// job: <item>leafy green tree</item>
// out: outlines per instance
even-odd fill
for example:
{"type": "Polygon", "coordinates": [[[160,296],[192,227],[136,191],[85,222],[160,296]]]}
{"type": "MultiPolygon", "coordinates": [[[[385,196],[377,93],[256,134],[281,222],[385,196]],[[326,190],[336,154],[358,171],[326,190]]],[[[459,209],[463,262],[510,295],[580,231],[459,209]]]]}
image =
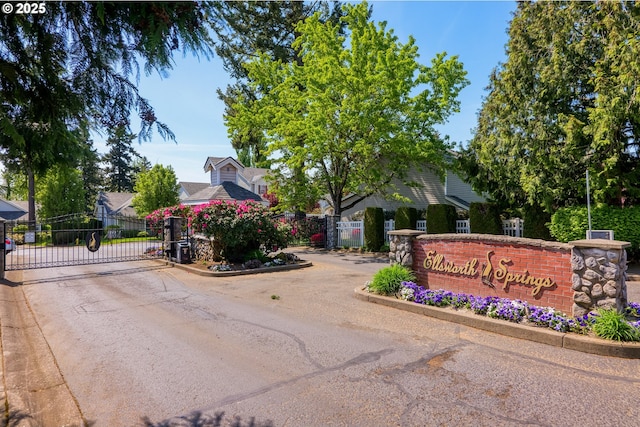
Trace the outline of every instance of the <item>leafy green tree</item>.
{"type": "Polygon", "coordinates": [[[142,172],[138,175],[134,189],[137,194],[133,199],[133,205],[139,217],[143,217],[160,208],[177,205],[179,201],[179,187],[175,173],[171,166],[165,167],[159,164],[155,164],[148,172],[142,172]]]}
{"type": "Polygon", "coordinates": [[[140,139],[149,139],[154,127],[162,137],[174,139],[173,135],[166,125],[158,121],[149,102],[139,94],[134,80],[140,75],[140,60],[147,75],[153,71],[164,73],[173,66],[172,55],[176,51],[210,54],[212,44],[205,15],[212,4],[205,2],[84,2],[43,2],[44,14],[0,14],[0,134],[0,152],[4,161],[17,166],[13,169],[25,172],[29,180],[30,220],[34,220],[35,177],[57,163],[69,164],[81,148],[81,142],[72,133],[77,130],[86,130],[87,126],[108,128],[122,125],[128,128],[131,111],[136,111],[141,121],[140,139]]]}
{"type": "Polygon", "coordinates": [[[28,194],[26,176],[21,173],[17,173],[5,167],[2,173],[2,184],[1,197],[7,200],[27,200],[28,194]]]}
{"type": "Polygon", "coordinates": [[[45,175],[38,182],[38,191],[36,197],[40,206],[38,212],[39,217],[44,218],[49,218],[76,213],[85,212],[86,206],[85,194],[81,172],[77,169],[60,165],[56,165],[49,169],[45,175]]]}
{"type": "Polygon", "coordinates": [[[350,206],[343,206],[343,197],[352,192],[361,195],[361,199],[372,194],[390,194],[399,198],[392,186],[392,179],[406,180],[407,172],[413,167],[423,167],[428,164],[439,172],[443,172],[444,156],[449,145],[433,128],[458,109],[457,94],[467,83],[462,65],[455,57],[447,59],[445,53],[437,54],[429,67],[417,63],[418,51],[412,38],[404,45],[381,23],[377,25],[369,21],[368,3],[344,6],[345,16],[340,19],[350,34],[341,36],[341,25],[322,21],[319,13],[296,25],[297,38],[292,47],[299,50],[303,65],[274,61],[267,53],[246,64],[252,87],[260,88],[264,95],[255,101],[246,98],[234,105],[235,115],[225,115],[231,134],[259,126],[268,140],[268,154],[274,157],[276,185],[272,187],[281,203],[287,206],[303,206],[305,201],[296,195],[314,196],[327,195],[337,215],[350,206]]]}
{"type": "Polygon", "coordinates": [[[629,202],[638,199],[640,123],[640,95],[637,90],[638,58],[640,54],[640,5],[627,2],[523,2],[519,4],[510,25],[506,60],[490,76],[489,93],[482,106],[475,135],[460,161],[476,190],[488,192],[497,202],[510,207],[530,206],[534,210],[541,207],[549,213],[561,206],[584,203],[586,193],[585,173],[588,168],[592,179],[593,198],[595,202],[620,204],[625,196],[629,202]]]}
{"type": "MultiPolygon", "coordinates": [[[[213,26],[219,42],[216,46],[216,53],[223,61],[225,68],[236,82],[228,86],[224,92],[218,88],[218,96],[225,104],[225,114],[231,116],[236,114],[233,106],[242,97],[253,100],[260,98],[260,90],[249,85],[249,77],[243,64],[256,56],[258,52],[266,53],[274,60],[303,65],[296,49],[292,46],[296,36],[295,28],[297,24],[317,12],[321,13],[322,19],[336,22],[341,14],[339,3],[335,2],[332,9],[325,1],[304,2],[287,0],[275,2],[271,1],[248,1],[216,2],[214,6],[218,18],[213,26]]],[[[230,134],[231,142],[241,162],[246,166],[269,167],[270,163],[266,155],[267,149],[265,137],[259,128],[246,128],[230,134]]]]}

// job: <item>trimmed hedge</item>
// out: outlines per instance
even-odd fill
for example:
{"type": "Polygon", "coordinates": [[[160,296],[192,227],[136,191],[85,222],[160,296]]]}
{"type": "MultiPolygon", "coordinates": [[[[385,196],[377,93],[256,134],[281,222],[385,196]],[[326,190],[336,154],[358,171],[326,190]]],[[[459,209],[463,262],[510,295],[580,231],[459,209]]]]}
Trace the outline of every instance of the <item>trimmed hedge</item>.
{"type": "MultiPolygon", "coordinates": [[[[609,206],[599,206],[591,208],[592,229],[598,229],[613,230],[615,239],[619,241],[626,241],[631,243],[631,252],[635,255],[640,254],[640,206],[621,208],[609,206]]],[[[551,217],[551,222],[549,226],[550,232],[558,241],[564,242],[585,239],[588,226],[588,220],[587,207],[577,207],[559,208],[551,217]]]]}
{"type": "Polygon", "coordinates": [[[457,214],[455,206],[444,204],[429,204],[426,213],[427,234],[431,234],[456,233],[456,224],[457,214]]]}
{"type": "Polygon", "coordinates": [[[523,237],[530,238],[548,240],[553,240],[547,225],[551,220],[551,215],[543,210],[542,208],[528,205],[523,208],[523,216],[524,224],[523,237]]]}
{"type": "Polygon", "coordinates": [[[497,205],[493,203],[485,203],[475,202],[470,204],[469,215],[470,233],[502,235],[504,233],[502,223],[500,216],[500,211],[497,205]]]}
{"type": "Polygon", "coordinates": [[[415,230],[418,217],[417,209],[413,207],[400,207],[396,210],[395,219],[395,229],[399,230],[404,229],[411,229],[415,230]]]}
{"type": "Polygon", "coordinates": [[[373,251],[377,251],[385,244],[384,235],[384,212],[382,208],[374,207],[366,207],[364,215],[364,243],[366,248],[373,251]]]}

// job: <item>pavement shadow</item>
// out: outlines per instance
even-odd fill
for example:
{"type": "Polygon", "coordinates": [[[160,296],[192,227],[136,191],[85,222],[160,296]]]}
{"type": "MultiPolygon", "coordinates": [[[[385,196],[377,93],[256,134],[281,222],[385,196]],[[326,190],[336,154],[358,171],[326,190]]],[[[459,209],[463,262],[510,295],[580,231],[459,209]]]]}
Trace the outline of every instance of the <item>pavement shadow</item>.
{"type": "Polygon", "coordinates": [[[274,427],[273,422],[269,420],[264,422],[256,421],[253,416],[244,422],[239,416],[225,417],[224,411],[217,412],[213,415],[208,415],[198,411],[194,411],[187,415],[175,417],[165,420],[157,422],[153,422],[147,417],[142,417],[140,426],[147,427],[274,427]]]}
{"type": "Polygon", "coordinates": [[[49,278],[42,278],[31,280],[27,280],[20,282],[12,282],[8,280],[0,280],[0,284],[5,284],[9,286],[29,285],[33,284],[64,281],[83,280],[89,278],[124,275],[146,271],[166,269],[172,268],[164,265],[159,265],[157,266],[151,266],[128,268],[109,270],[111,271],[105,271],[90,273],[73,274],[62,276],[57,275],[49,278]]]}
{"type": "Polygon", "coordinates": [[[2,425],[6,425],[8,427],[15,427],[23,425],[29,425],[33,418],[32,416],[24,412],[17,410],[11,410],[7,415],[5,421],[2,425]]]}

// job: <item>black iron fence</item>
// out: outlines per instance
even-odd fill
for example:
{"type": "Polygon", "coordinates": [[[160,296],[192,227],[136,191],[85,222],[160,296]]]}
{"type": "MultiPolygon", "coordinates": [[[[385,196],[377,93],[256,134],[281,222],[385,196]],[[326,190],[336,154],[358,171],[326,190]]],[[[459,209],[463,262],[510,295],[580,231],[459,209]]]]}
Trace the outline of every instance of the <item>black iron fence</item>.
{"type": "Polygon", "coordinates": [[[5,237],[9,239],[5,249],[5,270],[16,270],[40,268],[140,260],[163,257],[163,237],[147,229],[146,222],[142,219],[120,216],[105,216],[98,218],[85,215],[69,215],[30,223],[26,222],[5,222],[5,237]]]}

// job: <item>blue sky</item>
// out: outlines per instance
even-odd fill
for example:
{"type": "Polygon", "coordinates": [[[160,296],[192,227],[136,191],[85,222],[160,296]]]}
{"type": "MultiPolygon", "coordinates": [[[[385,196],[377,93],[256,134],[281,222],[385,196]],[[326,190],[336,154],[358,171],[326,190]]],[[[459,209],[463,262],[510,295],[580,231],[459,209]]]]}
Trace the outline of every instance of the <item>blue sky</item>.
{"type": "MultiPolygon", "coordinates": [[[[400,42],[405,43],[412,34],[419,48],[420,62],[428,65],[436,53],[445,51],[450,56],[457,55],[468,73],[467,77],[470,83],[460,94],[461,112],[453,115],[439,130],[456,142],[466,143],[471,137],[492,69],[505,60],[505,46],[508,40],[508,25],[516,6],[515,1],[371,1],[374,21],[387,21],[387,29],[393,29],[400,42]]],[[[224,104],[217,98],[216,88],[225,88],[230,81],[219,59],[199,60],[191,56],[178,55],[174,69],[164,79],[155,74],[140,79],[139,90],[154,106],[158,118],[169,126],[175,134],[177,142],[165,141],[155,133],[152,141],[134,145],[135,150],[153,163],[173,167],[179,181],[208,182],[208,177],[202,168],[208,156],[236,156],[230,144],[223,118],[224,104]]],[[[106,136],[93,135],[95,146],[101,154],[106,151],[104,143],[106,136]]]]}

